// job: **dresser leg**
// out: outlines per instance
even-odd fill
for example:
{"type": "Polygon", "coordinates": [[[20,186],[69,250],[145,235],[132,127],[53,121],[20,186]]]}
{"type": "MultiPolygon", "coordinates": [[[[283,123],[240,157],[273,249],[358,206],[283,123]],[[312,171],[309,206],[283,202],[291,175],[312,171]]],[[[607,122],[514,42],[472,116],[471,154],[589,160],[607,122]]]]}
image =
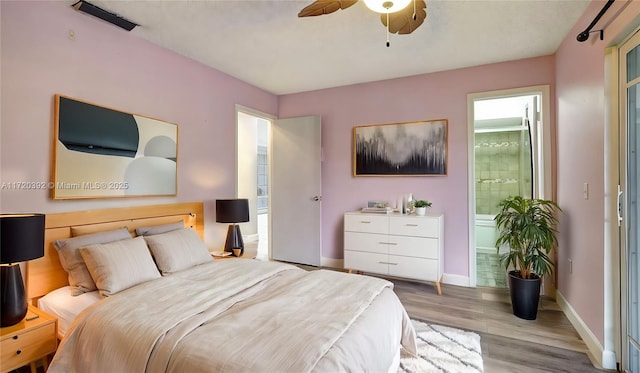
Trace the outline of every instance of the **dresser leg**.
{"type": "Polygon", "coordinates": [[[35,361],[31,361],[29,365],[30,365],[30,369],[31,373],[37,373],[37,369],[36,366],[35,361]]]}
{"type": "Polygon", "coordinates": [[[441,284],[443,277],[442,275],[439,280],[435,282],[436,289],[437,291],[437,295],[442,295],[441,287],[440,283],[441,284]]]}
{"type": "Polygon", "coordinates": [[[352,273],[352,269],[349,269],[348,272],[350,275],[352,273]]]}

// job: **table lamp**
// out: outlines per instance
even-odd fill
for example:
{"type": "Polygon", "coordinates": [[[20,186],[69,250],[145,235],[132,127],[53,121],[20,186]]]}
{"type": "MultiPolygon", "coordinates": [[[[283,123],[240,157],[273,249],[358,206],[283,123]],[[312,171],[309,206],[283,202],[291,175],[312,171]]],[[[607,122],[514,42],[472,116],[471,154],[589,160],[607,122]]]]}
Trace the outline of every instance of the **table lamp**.
{"type": "Polygon", "coordinates": [[[218,199],[216,202],[216,222],[223,223],[231,223],[228,229],[224,251],[229,252],[233,252],[233,249],[240,249],[240,256],[242,256],[244,252],[244,245],[241,233],[240,228],[236,223],[247,222],[249,221],[249,212],[248,199],[218,199]]]}
{"type": "Polygon", "coordinates": [[[1,214],[0,219],[0,252],[1,318],[0,327],[12,326],[22,321],[27,312],[27,300],[19,263],[25,261],[36,259],[44,255],[45,214],[1,214]]]}

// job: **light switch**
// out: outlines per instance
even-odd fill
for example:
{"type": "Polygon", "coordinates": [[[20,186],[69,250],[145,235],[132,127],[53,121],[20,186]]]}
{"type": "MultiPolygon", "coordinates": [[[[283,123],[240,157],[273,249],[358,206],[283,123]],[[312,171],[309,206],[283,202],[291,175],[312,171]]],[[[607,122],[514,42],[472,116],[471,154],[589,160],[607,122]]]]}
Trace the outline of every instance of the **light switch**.
{"type": "Polygon", "coordinates": [[[569,263],[569,273],[572,273],[573,262],[572,259],[568,259],[569,263]]]}
{"type": "Polygon", "coordinates": [[[583,196],[585,200],[588,200],[589,198],[589,185],[588,183],[584,183],[583,186],[583,196]]]}

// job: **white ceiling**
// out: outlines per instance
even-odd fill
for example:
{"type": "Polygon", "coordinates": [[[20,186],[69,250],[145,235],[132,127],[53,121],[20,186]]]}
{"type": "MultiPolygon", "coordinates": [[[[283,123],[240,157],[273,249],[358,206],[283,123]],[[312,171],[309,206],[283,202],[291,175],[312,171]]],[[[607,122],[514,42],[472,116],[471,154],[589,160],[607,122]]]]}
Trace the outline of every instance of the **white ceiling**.
{"type": "Polygon", "coordinates": [[[391,46],[386,48],[386,29],[380,21],[380,15],[367,9],[362,0],[348,9],[317,17],[297,18],[297,12],[314,0],[164,0],[88,0],[93,4],[140,24],[131,32],[158,45],[165,47],[270,92],[278,95],[387,79],[552,54],[589,4],[589,0],[427,0],[427,18],[422,26],[409,35],[391,35],[391,46]]]}

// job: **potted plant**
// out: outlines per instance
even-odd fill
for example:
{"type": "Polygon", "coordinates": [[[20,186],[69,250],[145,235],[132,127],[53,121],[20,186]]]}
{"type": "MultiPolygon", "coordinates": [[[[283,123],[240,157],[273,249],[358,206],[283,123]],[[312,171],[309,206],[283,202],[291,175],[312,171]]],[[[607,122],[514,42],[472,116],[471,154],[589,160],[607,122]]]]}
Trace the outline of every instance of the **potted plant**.
{"type": "Polygon", "coordinates": [[[508,251],[500,256],[500,261],[509,272],[509,284],[513,313],[518,317],[529,320],[534,320],[537,315],[541,282],[541,277],[551,274],[555,264],[548,254],[557,243],[556,232],[557,219],[556,214],[562,209],[552,201],[540,199],[526,199],[519,196],[505,198],[499,204],[500,212],[494,217],[499,233],[496,243],[496,248],[507,247],[508,251]]]}
{"type": "Polygon", "coordinates": [[[416,215],[423,216],[426,214],[426,209],[432,205],[431,201],[425,200],[415,200],[413,203],[415,210],[416,215]]]}

